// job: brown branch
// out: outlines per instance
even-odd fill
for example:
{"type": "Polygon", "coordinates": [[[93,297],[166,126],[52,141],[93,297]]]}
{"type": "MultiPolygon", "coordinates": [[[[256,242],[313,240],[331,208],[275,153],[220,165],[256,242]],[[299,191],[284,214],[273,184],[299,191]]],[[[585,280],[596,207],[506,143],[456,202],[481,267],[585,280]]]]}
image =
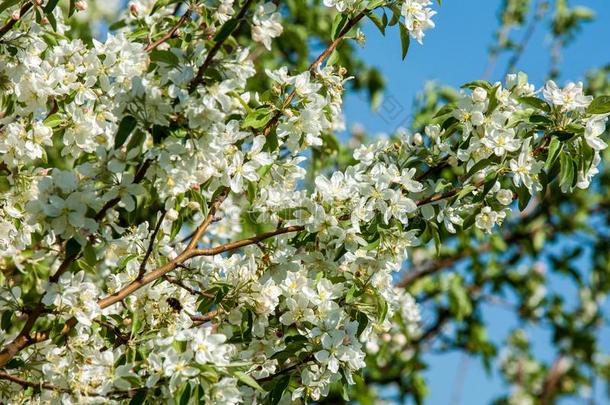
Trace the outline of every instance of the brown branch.
{"type": "Polygon", "coordinates": [[[220,309],[216,309],[216,310],[211,311],[203,315],[189,315],[191,319],[195,322],[199,323],[203,323],[209,321],[214,318],[224,313],[224,311],[220,309]]]}
{"type": "Polygon", "coordinates": [[[208,215],[198,227],[193,238],[188,245],[176,258],[135,280],[122,289],[111,295],[99,300],[98,303],[102,309],[122,300],[135,291],[172,271],[184,262],[194,256],[192,253],[195,249],[197,243],[212,221],[217,210],[228,194],[228,189],[224,188],[212,201],[211,200],[208,215]]]}
{"type": "Polygon", "coordinates": [[[439,311],[435,322],[427,329],[416,339],[411,342],[409,346],[417,347],[422,343],[427,341],[431,339],[435,336],[441,331],[443,327],[450,319],[450,311],[445,308],[441,308],[439,311]]]}
{"type": "Polygon", "coordinates": [[[61,391],[65,392],[66,390],[52,384],[43,382],[35,382],[24,379],[7,373],[0,370],[0,380],[4,380],[12,382],[21,386],[25,388],[29,387],[36,388],[43,388],[49,390],[57,391],[61,391]]]}
{"type": "Polygon", "coordinates": [[[143,49],[147,52],[154,50],[158,46],[167,41],[175,36],[177,36],[177,32],[179,28],[185,24],[190,18],[192,14],[192,10],[189,8],[180,18],[177,22],[169,31],[156,41],[150,43],[143,49]]]}
{"type": "MultiPolygon", "coordinates": [[[[322,62],[329,57],[351,29],[366,15],[365,11],[361,12],[356,16],[348,21],[346,25],[339,33],[335,39],[327,47],[310,65],[308,69],[311,73],[314,73],[322,62]]],[[[272,129],[278,122],[282,114],[284,109],[286,109],[295,96],[297,91],[293,90],[288,96],[282,105],[282,107],[265,126],[262,132],[266,136],[270,133],[272,129]]]]}
{"type": "MultiPolygon", "coordinates": [[[[40,388],[53,391],[69,393],[74,392],[69,389],[60,387],[50,383],[44,382],[36,382],[12,375],[3,371],[0,371],[0,380],[8,381],[19,385],[24,388],[40,388]]],[[[114,397],[112,398],[121,397],[131,397],[138,391],[146,389],[147,388],[136,388],[125,391],[115,390],[111,391],[104,395],[99,394],[94,391],[79,391],[81,394],[92,397],[114,397]]]]}
{"type": "MultiPolygon", "coordinates": [[[[215,298],[216,295],[202,291],[199,291],[185,285],[181,280],[170,277],[166,275],[162,277],[164,280],[181,288],[188,292],[192,295],[200,295],[207,298],[211,299],[215,298]]],[[[177,267],[182,268],[186,268],[186,267],[182,265],[178,265],[177,267]]]]}
{"type": "Polygon", "coordinates": [[[23,5],[20,9],[19,11],[19,15],[16,19],[11,17],[9,21],[1,28],[0,29],[0,39],[7,33],[8,33],[17,22],[32,8],[33,4],[33,3],[29,1],[23,5]]]}
{"type": "Polygon", "coordinates": [[[535,13],[527,28],[523,38],[508,62],[504,77],[513,71],[518,63],[534,33],[538,24],[544,16],[548,6],[547,2],[545,1],[538,0],[537,4],[535,7],[535,13]]]}
{"type": "MultiPolygon", "coordinates": [[[[142,181],[149,167],[150,167],[151,161],[147,159],[139,166],[134,177],[133,183],[138,183],[142,181]]],[[[95,214],[94,221],[100,221],[104,216],[108,210],[116,205],[120,201],[120,197],[118,197],[108,201],[96,215],[95,214]]]]}
{"type": "Polygon", "coordinates": [[[542,391],[540,398],[541,402],[539,403],[542,405],[550,405],[556,392],[557,386],[564,372],[561,368],[561,364],[564,360],[564,354],[559,354],[554,362],[544,383],[542,391]]]}
{"type": "Polygon", "coordinates": [[[257,382],[262,383],[270,381],[277,377],[277,376],[288,373],[293,370],[300,366],[304,365],[309,362],[314,360],[314,358],[313,354],[310,354],[302,360],[298,361],[294,364],[281,370],[274,374],[256,380],[257,382]]]}
{"type": "MultiPolygon", "coordinates": [[[[253,244],[265,239],[281,234],[292,232],[300,231],[305,228],[301,226],[292,226],[265,233],[257,236],[221,245],[213,248],[203,249],[194,249],[197,238],[192,238],[195,242],[191,248],[187,247],[183,252],[174,259],[166,264],[146,274],[140,279],[136,280],[117,292],[98,301],[98,303],[102,309],[122,300],[142,287],[162,277],[172,271],[191,258],[199,256],[211,256],[219,254],[245,246],[253,244]]],[[[210,213],[213,217],[212,208],[210,213]]]]}
{"type": "MultiPolygon", "coordinates": [[[[32,330],[38,318],[45,312],[41,297],[37,305],[33,308],[20,332],[16,338],[5,346],[0,353],[0,368],[8,362],[21,350],[30,345],[44,341],[48,338],[48,332],[39,332],[34,334],[34,336],[30,336],[32,330]]],[[[48,279],[52,283],[57,282],[59,278],[71,265],[80,256],[80,251],[66,256],[56,272],[48,279]]],[[[94,220],[100,221],[104,216],[107,211],[120,201],[119,197],[108,201],[96,215],[94,220]]],[[[143,178],[150,164],[150,160],[145,160],[140,166],[134,177],[134,183],[140,182],[143,178]]],[[[66,335],[72,326],[76,324],[76,320],[72,318],[67,321],[65,326],[61,333],[62,335],[66,335]]]]}
{"type": "Polygon", "coordinates": [[[367,10],[363,10],[357,15],[354,18],[350,19],[343,29],[339,33],[335,39],[329,45],[314,61],[309,68],[310,71],[315,71],[324,60],[329,57],[336,48],[341,42],[349,31],[366,15],[367,10]]]}
{"type": "Polygon", "coordinates": [[[304,230],[304,226],[288,226],[290,227],[280,228],[273,231],[266,232],[255,236],[237,241],[228,243],[213,248],[199,249],[192,250],[192,257],[197,256],[211,256],[252,244],[255,244],[261,241],[277,235],[293,232],[298,232],[304,230]]]}
{"type": "MultiPolygon", "coordinates": [[[[230,34],[225,36],[222,40],[216,41],[206,57],[203,63],[199,68],[196,75],[189,85],[189,92],[193,92],[203,81],[203,77],[205,72],[212,62],[215,56],[221,48],[224,43],[230,34]]],[[[235,20],[239,20],[243,19],[249,7],[253,0],[246,0],[244,4],[235,18],[235,20]]],[[[229,23],[233,23],[234,19],[231,19],[222,26],[220,30],[221,31],[227,27],[229,23]]],[[[236,29],[237,25],[232,29],[232,31],[236,29]]]]}
{"type": "Polygon", "coordinates": [[[137,278],[141,278],[144,274],[146,270],[146,265],[149,258],[152,253],[155,241],[161,225],[167,212],[163,210],[161,215],[158,220],[150,239],[148,247],[140,266],[137,278]]]}

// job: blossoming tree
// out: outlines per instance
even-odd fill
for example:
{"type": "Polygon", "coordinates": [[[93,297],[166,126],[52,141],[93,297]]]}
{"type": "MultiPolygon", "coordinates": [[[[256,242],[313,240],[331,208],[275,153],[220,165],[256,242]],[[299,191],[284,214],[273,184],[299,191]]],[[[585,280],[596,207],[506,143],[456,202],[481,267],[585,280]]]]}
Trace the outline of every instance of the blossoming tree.
{"type": "MultiPolygon", "coordinates": [[[[348,0],[261,2],[250,0],[197,1],[133,0],[109,26],[112,13],[86,1],[0,0],[0,236],[1,274],[0,401],[11,403],[283,403],[332,400],[336,395],[365,402],[375,394],[370,384],[398,382],[402,393],[424,398],[419,352],[448,319],[463,322],[463,347],[488,359],[493,355],[475,310],[483,285],[512,286],[533,302],[523,307],[524,317],[541,317],[536,299],[545,281],[537,271],[502,272],[508,244],[534,244],[529,250],[515,253],[520,258],[541,254],[547,227],[576,230],[585,220],[569,226],[550,219],[565,200],[582,212],[602,203],[582,197],[599,172],[610,105],[606,84],[571,83],[562,88],[551,80],[538,90],[523,73],[509,74],[504,82],[473,81],[439,101],[417,110],[420,123],[387,139],[341,145],[335,136],[345,128],[341,111],[345,85],[368,90],[374,100],[382,84],[380,74],[355,56],[352,41],[364,42],[358,24],[369,19],[382,31],[398,29],[404,58],[413,39],[421,44],[436,12],[430,0],[348,0]],[[446,294],[449,304],[438,308],[438,322],[423,329],[416,296],[446,294]],[[442,279],[430,276],[473,254],[489,271],[472,266],[471,286],[457,270],[442,279]]],[[[507,378],[521,387],[523,397],[535,395],[544,402],[569,389],[548,380],[571,372],[568,349],[548,371],[542,366],[525,379],[510,371],[511,360],[526,358],[526,338],[516,330],[505,364],[507,378]]],[[[583,308],[573,316],[586,323],[599,319],[599,311],[584,308],[609,288],[607,274],[592,287],[583,287],[583,308]]],[[[578,19],[558,31],[557,38],[577,25],[578,19]]],[[[569,318],[559,305],[551,316],[569,318]]],[[[602,374],[604,365],[590,362],[592,369],[602,374]]]]}

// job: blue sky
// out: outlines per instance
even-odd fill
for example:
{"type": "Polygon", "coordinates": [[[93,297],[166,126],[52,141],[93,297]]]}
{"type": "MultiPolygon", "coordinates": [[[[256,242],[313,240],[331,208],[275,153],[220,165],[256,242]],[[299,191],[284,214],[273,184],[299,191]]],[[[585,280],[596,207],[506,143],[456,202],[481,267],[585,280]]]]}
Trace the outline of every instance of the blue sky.
{"type": "MultiPolygon", "coordinates": [[[[359,123],[372,133],[390,132],[408,119],[413,99],[428,80],[435,80],[442,84],[457,86],[483,77],[488,58],[487,49],[492,43],[492,35],[497,26],[497,14],[500,0],[444,0],[435,17],[437,28],[428,31],[422,47],[413,40],[406,61],[401,60],[398,30],[389,30],[384,38],[370,21],[363,27],[368,41],[360,52],[369,63],[379,68],[386,78],[385,109],[392,112],[384,114],[371,111],[367,101],[360,96],[352,95],[347,98],[345,108],[348,125],[359,123]]],[[[485,404],[506,390],[497,375],[487,376],[478,360],[468,358],[458,352],[439,356],[431,356],[429,377],[430,391],[426,404],[439,405],[472,405],[485,404]]],[[[572,0],[569,4],[586,6],[596,11],[596,21],[586,24],[578,39],[565,49],[562,57],[560,83],[571,80],[582,80],[587,70],[610,63],[610,7],[607,0],[572,0]]],[[[543,84],[550,65],[548,21],[543,21],[537,28],[517,68],[529,74],[530,81],[539,87],[543,84]]],[[[483,313],[490,326],[490,336],[497,341],[503,338],[511,326],[515,324],[515,318],[504,308],[490,308],[483,313]]],[[[551,361],[553,354],[549,347],[549,333],[536,328],[534,342],[536,353],[551,361]]],[[[567,281],[558,278],[553,280],[551,288],[568,296],[575,294],[567,281]]],[[[507,56],[500,58],[491,80],[500,80],[505,69],[507,56]]],[[[606,387],[597,385],[595,395],[601,405],[608,402],[603,396],[606,387]]],[[[610,334],[606,329],[601,343],[606,352],[610,352],[610,334]]],[[[582,403],[567,399],[562,405],[582,403]]],[[[514,38],[521,39],[523,32],[514,32],[514,38]]]]}

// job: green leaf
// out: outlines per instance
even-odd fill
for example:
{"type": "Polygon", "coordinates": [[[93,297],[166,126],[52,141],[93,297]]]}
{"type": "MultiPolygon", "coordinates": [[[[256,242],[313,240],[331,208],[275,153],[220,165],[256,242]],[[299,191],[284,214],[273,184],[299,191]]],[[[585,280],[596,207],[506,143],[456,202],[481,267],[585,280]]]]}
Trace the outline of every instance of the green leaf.
{"type": "Polygon", "coordinates": [[[126,26],[127,24],[125,20],[120,20],[110,25],[108,28],[109,31],[113,31],[117,30],[126,26]]]}
{"type": "Polygon", "coordinates": [[[528,189],[525,186],[521,185],[522,186],[518,187],[516,191],[518,196],[518,202],[519,210],[521,211],[525,210],[525,209],[529,203],[531,196],[528,189]]]}
{"type": "Polygon", "coordinates": [[[378,322],[382,323],[385,319],[388,311],[388,304],[386,300],[378,294],[377,298],[378,316],[378,322]]]}
{"type": "Polygon", "coordinates": [[[488,91],[492,89],[492,85],[487,81],[483,80],[474,80],[476,81],[469,82],[461,86],[461,88],[471,89],[473,90],[476,88],[482,88],[488,91]]]}
{"type": "Polygon", "coordinates": [[[49,1],[45,6],[43,9],[43,10],[45,14],[49,14],[54,10],[57,5],[59,1],[60,0],[49,0],[49,1]]]}
{"type": "Polygon", "coordinates": [[[587,109],[586,112],[590,114],[601,114],[610,113],[610,96],[599,96],[593,100],[587,109]]]}
{"type": "Polygon", "coordinates": [[[433,118],[437,118],[450,113],[455,109],[455,105],[452,103],[450,103],[444,106],[440,109],[438,111],[434,116],[433,118]]]}
{"type": "Polygon", "coordinates": [[[20,0],[6,0],[0,3],[0,13],[1,13],[7,9],[17,4],[19,4],[20,0]]]}
{"type": "Polygon", "coordinates": [[[409,33],[404,24],[400,24],[400,33],[401,43],[402,53],[402,57],[403,61],[405,59],[409,49],[410,43],[410,38],[409,33]]]}
{"type": "Polygon", "coordinates": [[[559,182],[560,186],[566,185],[571,186],[574,178],[574,166],[570,157],[565,153],[561,153],[560,158],[560,168],[561,166],[559,177],[559,182]]]}
{"type": "Polygon", "coordinates": [[[267,107],[263,107],[252,111],[251,113],[247,114],[245,118],[242,123],[242,127],[245,128],[252,127],[250,128],[258,129],[262,128],[272,119],[273,115],[271,109],[267,107]]]}
{"type": "Polygon", "coordinates": [[[483,159],[473,165],[470,170],[466,173],[465,179],[467,179],[483,169],[488,167],[499,162],[500,158],[497,156],[493,155],[487,159],[483,159]]]}
{"type": "Polygon", "coordinates": [[[54,128],[61,124],[64,121],[62,117],[57,113],[56,113],[47,117],[43,122],[43,124],[50,128],[54,128]]]}
{"type": "Polygon", "coordinates": [[[476,212],[470,215],[465,218],[462,225],[462,229],[466,230],[467,229],[471,227],[475,222],[477,213],[476,212]]]}
{"type": "Polygon", "coordinates": [[[185,386],[180,395],[178,405],[187,405],[191,396],[191,388],[190,383],[186,383],[185,386]]]}
{"type": "Polygon", "coordinates": [[[366,328],[368,325],[369,320],[367,316],[367,315],[362,312],[358,311],[356,314],[356,320],[358,323],[357,336],[360,337],[360,336],[366,328]]]}
{"type": "Polygon", "coordinates": [[[336,64],[339,60],[340,56],[339,52],[336,50],[334,50],[331,54],[326,63],[328,66],[332,66],[336,64]]]}
{"type": "Polygon", "coordinates": [[[375,14],[371,12],[372,13],[367,13],[367,15],[371,21],[375,24],[381,33],[385,36],[385,30],[387,22],[387,18],[385,19],[386,23],[378,16],[375,14]]]}
{"type": "Polygon", "coordinates": [[[553,131],[549,133],[550,136],[558,139],[563,142],[567,141],[573,138],[575,135],[574,133],[566,131],[553,131]]]}
{"type": "Polygon", "coordinates": [[[372,10],[380,6],[386,2],[386,0],[370,0],[367,5],[366,7],[368,10],[372,10]]]}
{"type": "Polygon", "coordinates": [[[244,373],[239,371],[236,371],[232,374],[239,379],[238,380],[251,387],[259,391],[264,392],[263,388],[261,387],[255,379],[248,375],[244,373]]]}
{"type": "Polygon", "coordinates": [[[548,148],[547,158],[545,164],[545,168],[547,172],[548,172],[557,158],[559,153],[561,149],[561,143],[559,139],[555,137],[553,138],[552,138],[548,148]]]}
{"type": "Polygon", "coordinates": [[[215,43],[216,42],[223,42],[233,31],[237,26],[239,22],[239,20],[233,18],[229,20],[221,27],[221,28],[214,38],[215,43]]]}
{"type": "Polygon", "coordinates": [[[457,196],[457,200],[461,200],[464,197],[469,194],[477,188],[473,185],[469,185],[465,187],[464,187],[457,196]]]}
{"type": "Polygon", "coordinates": [[[129,403],[129,405],[141,405],[145,402],[146,396],[146,391],[144,390],[138,390],[132,398],[129,403]]]}
{"type": "Polygon", "coordinates": [[[7,310],[3,312],[0,323],[0,328],[6,332],[8,332],[11,326],[11,320],[13,313],[13,311],[7,310]]]}
{"type": "Polygon", "coordinates": [[[448,293],[449,304],[451,311],[455,316],[458,320],[462,320],[472,312],[472,305],[467,293],[459,277],[454,277],[451,281],[448,293]]]}
{"type": "Polygon", "coordinates": [[[56,33],[57,30],[57,22],[55,17],[53,13],[48,13],[46,16],[51,26],[56,33]]]}
{"type": "Polygon", "coordinates": [[[75,6],[76,0],[70,0],[69,3],[69,8],[68,17],[72,17],[72,15],[76,12],[76,8],[75,6]]]}
{"type": "Polygon", "coordinates": [[[498,85],[488,90],[489,102],[487,110],[488,115],[492,113],[496,108],[498,106],[499,102],[497,98],[497,92],[500,87],[499,83],[498,85]]]}
{"type": "Polygon", "coordinates": [[[390,19],[389,26],[393,26],[399,23],[401,15],[401,10],[396,4],[392,4],[388,6],[391,10],[393,14],[392,18],[390,19]]]}
{"type": "Polygon", "coordinates": [[[517,99],[520,102],[531,107],[547,112],[547,113],[551,111],[551,109],[550,105],[543,100],[540,99],[536,97],[521,97],[517,99]]]}
{"type": "Polygon", "coordinates": [[[178,57],[172,52],[168,50],[162,50],[154,49],[150,54],[150,59],[155,62],[159,63],[159,62],[167,64],[173,66],[177,66],[180,62],[178,57]]]}
{"type": "Polygon", "coordinates": [[[142,325],[142,319],[138,310],[133,313],[132,319],[132,323],[131,336],[136,336],[140,329],[142,325]]]}
{"type": "Polygon", "coordinates": [[[119,124],[118,130],[116,136],[115,135],[114,148],[117,149],[123,145],[127,138],[135,128],[137,124],[136,119],[130,115],[125,115],[119,124]]]}
{"type": "Polygon", "coordinates": [[[65,250],[66,252],[66,257],[69,257],[75,255],[79,253],[81,249],[81,245],[80,244],[75,238],[72,238],[67,241],[65,250]]]}
{"type": "Polygon", "coordinates": [[[270,404],[275,405],[279,403],[282,397],[285,390],[289,386],[290,377],[286,375],[282,377],[277,381],[274,381],[274,384],[269,396],[270,404]]]}
{"type": "Polygon", "coordinates": [[[349,20],[347,16],[346,15],[341,13],[336,15],[333,21],[331,29],[331,37],[334,41],[337,37],[341,31],[345,26],[349,20]]]}

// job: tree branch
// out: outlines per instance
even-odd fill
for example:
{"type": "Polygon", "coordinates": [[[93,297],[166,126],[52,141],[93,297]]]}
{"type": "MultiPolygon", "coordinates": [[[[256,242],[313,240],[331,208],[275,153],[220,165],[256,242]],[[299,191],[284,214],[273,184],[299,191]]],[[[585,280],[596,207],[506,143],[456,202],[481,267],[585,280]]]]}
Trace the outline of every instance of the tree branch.
{"type": "Polygon", "coordinates": [[[146,270],[146,264],[152,252],[155,241],[161,225],[164,219],[166,213],[164,210],[158,220],[150,239],[148,247],[144,257],[141,263],[138,274],[138,278],[141,278],[144,274],[146,270]]]}
{"type": "MultiPolygon", "coordinates": [[[[335,39],[327,47],[310,65],[308,69],[310,72],[315,73],[321,63],[328,58],[352,28],[366,15],[364,10],[356,16],[348,21],[346,25],[339,33],[335,39]]],[[[272,128],[278,123],[279,119],[283,113],[283,110],[287,108],[290,103],[296,95],[296,91],[294,89],[288,96],[282,105],[282,107],[265,126],[262,132],[266,136],[270,133],[272,128]]]]}
{"type": "Polygon", "coordinates": [[[157,40],[148,44],[144,49],[147,53],[153,50],[158,46],[172,38],[177,35],[178,29],[187,22],[190,18],[192,14],[192,10],[189,8],[180,18],[177,22],[167,33],[157,40]]]}
{"type": "Polygon", "coordinates": [[[16,19],[11,17],[9,21],[1,28],[0,29],[0,39],[7,33],[8,33],[17,22],[32,8],[33,4],[33,3],[29,1],[23,5],[20,9],[19,11],[19,15],[16,19]]]}
{"type": "Polygon", "coordinates": [[[66,390],[52,384],[43,382],[35,382],[24,379],[7,373],[0,370],[0,380],[4,380],[12,382],[26,388],[30,387],[35,388],[43,388],[48,390],[59,391],[66,391],[66,390]]]}
{"type": "Polygon", "coordinates": [[[561,364],[564,360],[565,356],[564,354],[559,354],[550,369],[544,384],[540,398],[541,402],[540,401],[541,405],[549,405],[551,404],[561,377],[564,373],[566,371],[562,369],[561,364]]]}
{"type": "MultiPolygon", "coordinates": [[[[31,337],[30,334],[37,320],[44,312],[44,305],[41,298],[35,308],[33,308],[26,321],[22,329],[16,338],[5,346],[0,353],[0,368],[8,362],[21,350],[30,345],[46,340],[48,337],[48,332],[40,332],[31,337]]],[[[80,251],[66,256],[56,272],[49,278],[49,282],[54,283],[58,281],[60,277],[80,255],[80,251]]],[[[120,198],[116,198],[107,202],[96,215],[94,219],[99,222],[104,216],[106,212],[120,201],[120,198]]],[[[134,177],[134,183],[139,183],[144,177],[147,170],[150,165],[150,160],[145,160],[140,166],[134,177]]],[[[66,322],[66,326],[60,334],[64,335],[68,333],[70,329],[76,322],[73,317],[66,322]]]]}
{"type": "MultiPolygon", "coordinates": [[[[223,44],[229,36],[230,34],[221,39],[221,40],[215,42],[215,43],[207,55],[203,63],[199,68],[196,75],[189,85],[189,92],[192,93],[203,81],[203,77],[207,69],[212,62],[215,56],[221,48],[223,44]]],[[[245,15],[253,0],[246,0],[244,4],[235,18],[238,21],[242,19],[245,15]]],[[[234,19],[232,19],[224,23],[220,30],[221,31],[227,28],[229,23],[233,24],[234,19]]],[[[235,30],[238,26],[236,25],[231,31],[235,30]]]]}

